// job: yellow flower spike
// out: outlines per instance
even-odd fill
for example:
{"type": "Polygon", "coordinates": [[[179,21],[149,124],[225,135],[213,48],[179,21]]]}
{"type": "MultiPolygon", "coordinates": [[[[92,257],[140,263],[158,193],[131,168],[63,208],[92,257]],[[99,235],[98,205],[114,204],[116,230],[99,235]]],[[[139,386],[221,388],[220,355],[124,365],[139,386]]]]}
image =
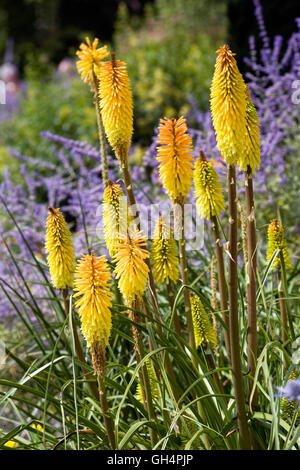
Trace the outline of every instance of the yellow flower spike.
{"type": "Polygon", "coordinates": [[[198,348],[203,342],[207,342],[209,344],[217,344],[217,338],[215,330],[214,330],[208,315],[205,310],[203,305],[199,297],[195,295],[191,295],[191,307],[195,338],[196,348],[198,348]]]}
{"type": "Polygon", "coordinates": [[[76,53],[80,60],[76,62],[77,69],[81,76],[81,79],[90,86],[94,84],[94,77],[97,75],[100,62],[105,58],[109,56],[109,52],[106,45],[98,49],[99,39],[95,38],[92,44],[90,40],[87,36],[85,39],[86,43],[82,43],[76,53]]]}
{"type": "Polygon", "coordinates": [[[216,61],[215,70],[212,82],[211,91],[211,107],[212,119],[220,152],[228,165],[235,165],[243,152],[245,144],[246,124],[246,97],[244,80],[238,69],[236,61],[233,54],[227,45],[225,45],[217,51],[219,54],[216,61]]]}
{"type": "Polygon", "coordinates": [[[121,164],[127,163],[127,157],[133,131],[133,112],[132,95],[129,78],[127,72],[126,63],[115,59],[114,54],[111,54],[111,61],[102,63],[100,69],[98,77],[99,79],[99,92],[101,113],[105,130],[108,140],[121,164]]]}
{"type": "Polygon", "coordinates": [[[160,162],[159,167],[159,175],[163,185],[172,201],[179,200],[184,200],[191,186],[191,182],[193,169],[192,140],[188,133],[185,118],[181,117],[178,120],[165,118],[160,120],[157,153],[157,161],[160,162]]]}
{"type": "MultiPolygon", "coordinates": [[[[288,251],[286,241],[284,235],[284,229],[281,225],[279,220],[275,219],[269,224],[268,231],[267,258],[267,262],[269,262],[275,250],[278,249],[282,252],[285,264],[287,268],[291,268],[292,266],[291,260],[288,251]]],[[[273,268],[274,268],[280,265],[280,257],[278,253],[273,263],[273,268]]]]}
{"type": "Polygon", "coordinates": [[[144,260],[149,258],[149,252],[145,249],[146,243],[146,239],[143,235],[142,232],[138,230],[125,237],[120,237],[120,240],[117,246],[117,252],[113,259],[116,261],[116,266],[114,271],[118,280],[118,286],[128,305],[132,304],[136,297],[139,298],[144,294],[148,278],[149,268],[144,260]]]}
{"type": "Polygon", "coordinates": [[[120,185],[116,184],[109,180],[103,195],[103,217],[105,237],[107,248],[111,257],[113,257],[116,253],[120,233],[125,235],[127,231],[127,207],[126,200],[120,185]]]}
{"type": "Polygon", "coordinates": [[[245,146],[243,153],[242,151],[241,157],[238,161],[239,167],[245,171],[249,165],[251,168],[252,172],[255,172],[255,168],[259,170],[260,162],[260,141],[259,120],[256,109],[251,98],[248,86],[245,84],[246,98],[246,123],[245,146]]]}
{"type": "Polygon", "coordinates": [[[72,241],[71,234],[63,216],[59,208],[55,209],[49,206],[49,214],[47,219],[46,242],[45,246],[48,257],[48,262],[51,279],[53,286],[58,289],[65,289],[73,286],[73,281],[75,266],[74,262],[75,258],[72,241]]]}
{"type": "Polygon", "coordinates": [[[75,273],[74,290],[76,293],[73,297],[79,297],[75,305],[78,311],[81,322],[81,326],[82,332],[91,351],[93,358],[93,365],[96,372],[103,376],[105,369],[105,349],[108,343],[111,329],[111,313],[110,309],[112,304],[111,299],[112,295],[109,288],[111,277],[105,256],[95,257],[93,251],[90,255],[82,255],[82,257],[78,262],[75,273]]]}
{"type": "Polygon", "coordinates": [[[176,283],[179,277],[179,272],[178,267],[179,261],[178,259],[176,243],[173,237],[172,231],[169,225],[168,225],[161,216],[156,225],[151,250],[151,258],[154,278],[159,287],[165,281],[168,285],[170,281],[176,283]]]}
{"type": "Polygon", "coordinates": [[[203,152],[200,152],[200,158],[196,160],[195,165],[194,175],[195,195],[198,212],[201,217],[208,220],[213,216],[219,217],[220,212],[225,209],[224,199],[221,186],[218,175],[214,168],[213,163],[206,160],[203,152]]]}
{"type": "MultiPolygon", "coordinates": [[[[150,384],[152,399],[156,399],[156,401],[159,397],[159,390],[154,370],[152,365],[151,362],[147,361],[146,364],[150,384]]],[[[143,403],[143,397],[141,383],[139,380],[136,391],[136,396],[137,400],[143,403]]]]}

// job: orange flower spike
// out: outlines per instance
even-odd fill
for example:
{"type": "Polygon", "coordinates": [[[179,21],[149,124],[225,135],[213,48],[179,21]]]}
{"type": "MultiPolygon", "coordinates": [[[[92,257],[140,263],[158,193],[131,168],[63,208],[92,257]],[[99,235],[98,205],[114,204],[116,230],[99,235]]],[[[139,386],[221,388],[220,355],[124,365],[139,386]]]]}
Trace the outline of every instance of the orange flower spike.
{"type": "Polygon", "coordinates": [[[165,118],[160,120],[157,153],[157,161],[160,162],[159,167],[159,174],[163,185],[170,198],[174,201],[178,199],[185,199],[188,192],[191,186],[191,181],[193,169],[192,140],[188,133],[185,118],[181,117],[178,120],[165,118]]]}

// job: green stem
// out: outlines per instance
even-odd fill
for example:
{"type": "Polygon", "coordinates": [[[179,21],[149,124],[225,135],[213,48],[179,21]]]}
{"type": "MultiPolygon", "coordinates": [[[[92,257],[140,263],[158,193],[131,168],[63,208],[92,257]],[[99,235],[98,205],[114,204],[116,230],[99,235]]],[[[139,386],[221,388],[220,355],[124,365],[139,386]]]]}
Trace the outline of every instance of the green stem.
{"type": "MultiPolygon", "coordinates": [[[[167,350],[161,352],[161,359],[166,369],[167,375],[170,380],[170,384],[174,398],[178,403],[180,396],[174,384],[177,382],[175,373],[167,350]]],[[[147,304],[147,299],[143,298],[143,305],[146,317],[146,323],[147,321],[147,317],[150,317],[150,313],[147,304]]],[[[155,373],[158,381],[161,382],[161,375],[160,371],[158,367],[154,366],[155,373]]],[[[150,351],[154,350],[152,342],[150,337],[148,337],[150,351]]],[[[163,330],[159,327],[159,331],[163,336],[163,330]]]]}
{"type": "Polygon", "coordinates": [[[228,189],[229,211],[228,257],[229,287],[229,320],[232,370],[235,397],[236,401],[237,416],[240,439],[242,450],[251,449],[250,437],[246,414],[241,364],[239,337],[238,302],[238,287],[237,264],[237,213],[235,165],[229,165],[228,170],[228,189]]]}
{"type": "MultiPolygon", "coordinates": [[[[247,296],[248,322],[248,369],[249,373],[253,378],[255,374],[257,360],[257,330],[256,285],[256,266],[257,262],[256,258],[257,248],[257,243],[255,222],[254,203],[253,181],[251,168],[249,165],[245,174],[245,191],[247,220],[247,245],[248,249],[247,296]]],[[[251,378],[248,380],[249,396],[251,395],[253,385],[253,381],[251,378]]],[[[257,400],[257,395],[255,394],[253,398],[254,405],[257,400]]]]}
{"type": "Polygon", "coordinates": [[[96,433],[92,430],[88,429],[82,429],[73,431],[70,432],[56,443],[52,449],[53,450],[57,450],[58,448],[59,447],[66,442],[74,435],[78,433],[84,435],[93,435],[96,433]]]}
{"type": "MultiPolygon", "coordinates": [[[[75,349],[76,354],[79,360],[82,364],[82,368],[86,370],[88,369],[84,354],[82,348],[78,335],[77,329],[74,317],[72,315],[72,323],[74,339],[75,349]]],[[[93,374],[90,372],[84,372],[87,382],[91,392],[98,402],[98,390],[94,380],[93,374]]],[[[64,302],[64,307],[66,318],[68,318],[69,314],[69,304],[68,289],[62,289],[63,300],[64,302]]]]}
{"type": "Polygon", "coordinates": [[[225,273],[223,251],[218,223],[216,215],[211,217],[212,228],[215,244],[215,249],[217,262],[218,276],[218,284],[220,296],[220,301],[222,313],[223,322],[227,328],[224,328],[224,335],[225,345],[228,356],[229,363],[230,361],[230,350],[229,327],[228,304],[228,299],[227,286],[226,282],[225,273]]]}
{"type": "MultiPolygon", "coordinates": [[[[174,324],[175,330],[178,336],[181,338],[182,334],[182,332],[179,318],[176,310],[175,309],[174,316],[174,324]]],[[[167,287],[167,292],[170,305],[171,311],[173,310],[174,302],[174,295],[170,282],[168,282],[167,287]]]]}
{"type": "MultiPolygon", "coordinates": [[[[282,343],[285,348],[287,347],[288,337],[288,319],[286,306],[285,297],[282,286],[282,280],[281,269],[279,266],[278,271],[278,294],[280,310],[281,320],[281,337],[282,343]]],[[[284,356],[284,369],[287,370],[288,368],[288,364],[284,356]]]]}
{"type": "Polygon", "coordinates": [[[282,250],[279,254],[280,258],[281,268],[281,276],[283,291],[285,299],[285,303],[288,319],[289,326],[289,330],[291,337],[291,338],[293,342],[296,338],[293,323],[292,317],[288,300],[288,289],[287,284],[286,271],[283,253],[282,254],[282,250]]]}
{"type": "MultiPolygon", "coordinates": [[[[212,353],[210,351],[206,356],[207,363],[210,371],[214,371],[212,375],[216,386],[220,394],[225,394],[224,388],[222,383],[220,379],[219,372],[215,370],[216,368],[216,364],[212,353]]],[[[227,402],[225,395],[224,397],[224,401],[227,402]]]]}
{"type": "Polygon", "coordinates": [[[105,426],[107,431],[108,437],[110,444],[111,449],[114,450],[116,447],[114,431],[114,423],[111,416],[107,401],[106,389],[104,379],[104,377],[97,373],[97,377],[99,389],[99,398],[101,407],[103,414],[105,426]]]}
{"type": "MultiPolygon", "coordinates": [[[[139,364],[145,355],[144,348],[141,336],[136,326],[136,324],[140,323],[138,314],[135,310],[141,310],[141,303],[137,298],[133,303],[129,312],[129,315],[132,322],[132,331],[134,342],[134,346],[137,364],[139,364]]],[[[139,380],[140,380],[144,406],[149,416],[149,420],[155,423],[156,419],[154,411],[153,403],[152,398],[151,387],[146,363],[146,361],[143,366],[139,370],[139,380]]],[[[152,448],[154,447],[157,441],[157,436],[153,428],[149,426],[149,431],[151,442],[152,448]]]]}
{"type": "MultiPolygon", "coordinates": [[[[186,258],[185,241],[185,231],[184,227],[185,215],[184,200],[182,199],[174,201],[174,209],[175,231],[179,236],[179,252],[180,262],[181,278],[183,286],[189,286],[188,285],[188,271],[186,258]]],[[[190,299],[189,289],[185,287],[183,289],[184,302],[188,333],[188,340],[191,350],[196,352],[196,347],[193,324],[190,299]]],[[[207,422],[207,418],[201,403],[198,400],[197,405],[198,412],[205,425],[207,422]]],[[[191,353],[191,360],[197,374],[199,373],[198,363],[195,354],[191,353]]],[[[204,433],[202,438],[207,449],[211,448],[208,436],[204,433]]]]}
{"type": "MultiPolygon", "coordinates": [[[[175,223],[176,227],[175,229],[178,234],[179,232],[179,248],[180,262],[181,278],[183,286],[187,286],[188,284],[187,264],[186,260],[185,241],[184,218],[185,220],[184,207],[184,201],[182,200],[180,201],[175,201],[174,212],[175,223]],[[180,209],[178,212],[178,207],[180,209]]],[[[195,342],[193,323],[192,319],[190,297],[188,288],[184,287],[183,289],[185,312],[187,323],[188,335],[189,343],[190,347],[194,350],[196,349],[195,342]]],[[[197,361],[196,361],[195,366],[198,371],[197,361]]],[[[193,354],[192,356],[192,361],[195,361],[193,354]]]]}
{"type": "Polygon", "coordinates": [[[94,73],[94,102],[96,111],[97,121],[98,134],[99,138],[100,148],[102,163],[102,173],[103,185],[106,189],[108,182],[108,171],[107,156],[106,143],[105,132],[102,119],[99,99],[98,95],[99,81],[94,73]]]}

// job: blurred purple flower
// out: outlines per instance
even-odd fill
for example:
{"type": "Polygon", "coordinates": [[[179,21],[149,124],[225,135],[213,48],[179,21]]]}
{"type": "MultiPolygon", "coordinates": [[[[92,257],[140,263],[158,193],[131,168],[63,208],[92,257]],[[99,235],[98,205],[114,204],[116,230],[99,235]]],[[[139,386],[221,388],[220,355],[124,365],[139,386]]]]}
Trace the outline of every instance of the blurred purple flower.
{"type": "Polygon", "coordinates": [[[295,379],[297,380],[291,380],[283,387],[277,387],[280,393],[277,395],[282,398],[283,397],[287,398],[289,402],[290,401],[297,400],[300,405],[300,379],[295,379]]]}

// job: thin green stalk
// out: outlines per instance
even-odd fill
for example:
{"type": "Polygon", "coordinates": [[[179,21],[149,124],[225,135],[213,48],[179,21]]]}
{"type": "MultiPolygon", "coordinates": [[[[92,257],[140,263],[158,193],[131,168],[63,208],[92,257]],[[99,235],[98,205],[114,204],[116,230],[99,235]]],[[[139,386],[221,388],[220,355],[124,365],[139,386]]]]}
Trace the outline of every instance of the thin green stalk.
{"type": "MultiPolygon", "coordinates": [[[[175,308],[174,317],[174,324],[175,330],[178,336],[180,337],[182,336],[182,332],[180,322],[176,309],[175,308]]],[[[170,282],[167,285],[167,292],[171,310],[173,310],[174,300],[174,295],[170,282]]]]}
{"type": "MultiPolygon", "coordinates": [[[[179,401],[180,397],[175,387],[173,387],[173,383],[176,383],[176,377],[169,355],[167,350],[161,352],[161,358],[162,362],[165,366],[167,373],[168,376],[170,380],[170,384],[174,397],[177,402],[179,401]]],[[[144,297],[143,301],[143,305],[146,316],[146,324],[147,322],[147,317],[150,317],[149,308],[148,310],[147,301],[144,297]]],[[[154,367],[156,375],[158,381],[161,382],[161,373],[159,369],[155,366],[154,367]]],[[[154,349],[150,336],[148,336],[149,343],[149,347],[150,351],[153,351],[154,349]]],[[[159,327],[160,332],[163,336],[163,331],[161,327],[159,327]]]]}
{"type": "MultiPolygon", "coordinates": [[[[283,289],[282,282],[281,269],[279,266],[278,271],[278,294],[280,311],[281,319],[281,338],[283,346],[286,347],[286,343],[288,342],[288,332],[289,330],[288,325],[288,321],[286,305],[283,289]]],[[[288,365],[285,359],[284,360],[284,367],[286,371],[288,367],[288,365]]]]}
{"type": "Polygon", "coordinates": [[[217,262],[218,276],[218,284],[220,296],[220,301],[222,313],[223,322],[227,328],[224,328],[224,335],[225,345],[228,356],[229,363],[230,361],[230,350],[229,327],[228,304],[228,299],[227,286],[226,282],[225,273],[223,251],[218,223],[216,216],[211,216],[212,229],[215,243],[215,249],[217,262]]]}
{"type": "MultiPolygon", "coordinates": [[[[134,341],[134,347],[136,359],[138,365],[145,356],[144,348],[141,336],[136,326],[139,322],[139,316],[136,310],[141,310],[141,303],[137,298],[129,311],[129,316],[132,323],[131,327],[134,341]]],[[[156,419],[154,411],[150,382],[146,362],[139,371],[139,377],[143,399],[144,405],[149,417],[149,420],[155,423],[156,419]]],[[[157,436],[153,428],[149,426],[149,431],[151,442],[152,448],[154,447],[157,441],[157,436]]]]}
{"type": "MultiPolygon", "coordinates": [[[[87,371],[87,364],[85,358],[80,341],[78,335],[76,324],[73,315],[71,315],[72,326],[73,330],[75,350],[78,358],[83,365],[82,367],[86,369],[87,371]]],[[[97,387],[93,380],[94,380],[92,373],[84,371],[84,373],[89,387],[91,392],[98,402],[98,392],[97,387]]],[[[69,315],[69,304],[68,289],[62,289],[62,294],[63,296],[64,308],[67,319],[69,315]]]]}
{"type": "Polygon", "coordinates": [[[108,171],[107,156],[106,143],[105,132],[102,119],[99,100],[98,94],[99,84],[99,80],[94,73],[94,102],[96,111],[97,121],[98,134],[99,138],[100,148],[102,163],[102,171],[103,185],[106,189],[108,182],[108,171]]]}
{"type": "MultiPolygon", "coordinates": [[[[184,201],[183,200],[179,201],[175,201],[175,209],[174,213],[176,228],[176,230],[179,234],[179,249],[180,263],[181,277],[183,286],[184,286],[188,286],[187,264],[186,260],[185,241],[184,218],[185,220],[184,207],[184,201]],[[178,208],[181,210],[178,213],[178,208]]],[[[192,319],[190,299],[189,290],[185,287],[183,289],[184,302],[187,324],[189,344],[194,351],[196,349],[195,342],[193,323],[192,319]]],[[[196,360],[193,357],[192,355],[192,360],[196,360]]],[[[197,369],[197,365],[195,364],[195,365],[197,369]]]]}
{"type": "Polygon", "coordinates": [[[103,414],[105,426],[107,431],[108,437],[110,444],[111,449],[114,450],[116,447],[114,431],[114,423],[111,416],[107,401],[106,389],[104,379],[104,377],[99,374],[97,374],[97,378],[99,390],[99,398],[101,407],[103,414]]]}
{"type": "MultiPolygon", "coordinates": [[[[57,450],[60,446],[68,441],[73,435],[77,433],[77,432],[78,431],[72,431],[70,432],[56,443],[52,449],[53,450],[57,450]]],[[[92,430],[88,429],[80,429],[82,430],[78,430],[79,435],[80,434],[85,435],[93,435],[96,433],[92,430]]]]}
{"type": "MultiPolygon", "coordinates": [[[[193,323],[191,309],[190,296],[188,288],[188,276],[187,271],[188,271],[186,259],[185,243],[185,234],[184,223],[185,219],[184,200],[180,200],[174,201],[175,232],[179,234],[179,248],[180,266],[183,289],[185,312],[187,321],[188,339],[189,344],[192,350],[196,352],[196,347],[193,323]]],[[[197,406],[198,412],[204,423],[207,424],[207,419],[201,403],[197,400],[197,406]]],[[[197,360],[194,354],[191,354],[191,360],[194,367],[198,374],[199,370],[197,360]]],[[[210,448],[210,443],[207,435],[204,433],[203,438],[206,448],[210,448]]]]}
{"type": "MultiPolygon", "coordinates": [[[[216,364],[212,353],[210,352],[204,357],[206,357],[207,363],[210,371],[216,371],[214,372],[213,372],[212,376],[216,386],[220,394],[224,394],[225,396],[225,391],[222,383],[220,379],[219,372],[215,370],[216,368],[216,364]]],[[[226,397],[224,396],[225,403],[227,403],[226,397]]]]}
{"type": "MultiPolygon", "coordinates": [[[[253,184],[252,171],[249,165],[245,174],[245,194],[246,202],[247,224],[247,239],[248,255],[247,278],[247,298],[248,320],[248,370],[250,375],[254,377],[256,368],[257,358],[257,330],[256,285],[256,268],[257,262],[256,258],[257,248],[257,244],[255,220],[254,205],[254,199],[253,184]]],[[[253,383],[252,379],[248,379],[249,397],[252,391],[253,383]]],[[[255,404],[258,396],[254,395],[253,399],[255,404]]]]}
{"type": "Polygon", "coordinates": [[[286,449],[290,439],[292,432],[293,432],[296,425],[297,420],[298,416],[298,412],[299,411],[295,410],[293,416],[289,431],[288,432],[283,448],[284,449],[286,449]]]}
{"type": "Polygon", "coordinates": [[[251,449],[250,437],[246,414],[241,365],[241,361],[239,337],[238,302],[238,286],[237,263],[237,211],[236,188],[236,177],[234,165],[228,165],[228,189],[229,211],[228,255],[229,305],[229,326],[230,332],[231,360],[234,390],[236,403],[238,426],[239,430],[241,447],[243,450],[247,449],[251,449]]]}
{"type": "Polygon", "coordinates": [[[289,304],[288,299],[288,291],[286,274],[286,270],[284,258],[282,251],[280,251],[279,256],[280,256],[281,272],[281,278],[283,291],[285,299],[285,302],[287,314],[289,325],[289,331],[293,342],[296,339],[293,322],[289,304]]]}

